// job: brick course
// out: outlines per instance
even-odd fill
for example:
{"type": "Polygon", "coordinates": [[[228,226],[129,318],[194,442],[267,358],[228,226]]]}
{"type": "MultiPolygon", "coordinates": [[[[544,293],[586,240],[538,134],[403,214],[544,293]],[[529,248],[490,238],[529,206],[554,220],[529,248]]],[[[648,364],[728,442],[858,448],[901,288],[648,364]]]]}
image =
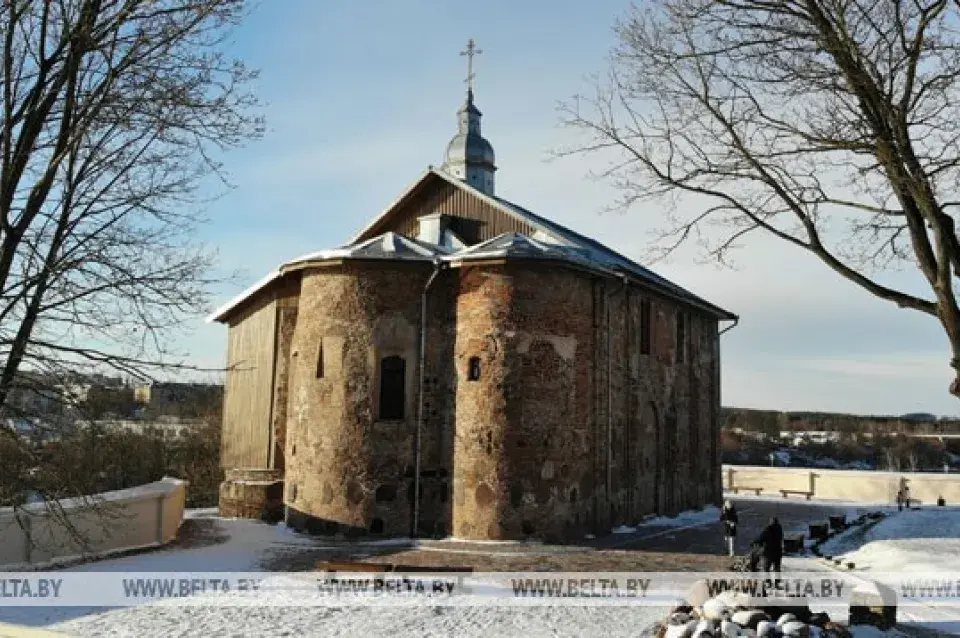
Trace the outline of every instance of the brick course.
{"type": "MultiPolygon", "coordinates": [[[[720,500],[715,385],[716,320],[690,314],[687,362],[675,363],[677,308],[669,301],[618,281],[554,265],[519,263],[468,266],[442,271],[430,288],[421,445],[421,490],[418,534],[473,539],[521,539],[568,540],[630,524],[653,512],[668,514],[720,500]],[[650,300],[654,322],[650,354],[640,354],[640,299],[650,300]],[[479,361],[479,379],[470,379],[471,359],[479,361]]],[[[418,412],[420,299],[432,266],[423,264],[357,263],[313,269],[303,274],[301,300],[291,341],[286,436],[286,500],[292,524],[312,531],[394,535],[412,534],[418,412]],[[378,421],[378,361],[391,353],[406,360],[407,402],[403,421],[378,421]],[[317,357],[323,344],[324,378],[317,378],[317,357]]]]}

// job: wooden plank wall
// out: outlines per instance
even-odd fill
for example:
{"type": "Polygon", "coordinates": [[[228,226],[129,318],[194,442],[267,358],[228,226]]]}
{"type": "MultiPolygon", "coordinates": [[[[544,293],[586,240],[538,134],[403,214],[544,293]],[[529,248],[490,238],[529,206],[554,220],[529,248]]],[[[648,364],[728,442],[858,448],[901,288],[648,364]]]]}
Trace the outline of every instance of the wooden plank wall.
{"type": "Polygon", "coordinates": [[[452,230],[458,233],[465,242],[472,244],[491,239],[505,232],[520,232],[530,235],[535,231],[532,227],[506,214],[469,193],[444,181],[439,187],[427,188],[408,202],[403,204],[381,223],[364,234],[363,239],[371,238],[390,230],[409,237],[416,237],[419,231],[418,217],[435,213],[442,213],[465,220],[473,220],[474,223],[452,223],[452,230]]]}
{"type": "Polygon", "coordinates": [[[271,415],[276,339],[277,303],[271,295],[255,303],[230,325],[228,337],[228,351],[222,434],[221,464],[225,468],[267,468],[270,461],[271,431],[270,421],[271,415]]]}

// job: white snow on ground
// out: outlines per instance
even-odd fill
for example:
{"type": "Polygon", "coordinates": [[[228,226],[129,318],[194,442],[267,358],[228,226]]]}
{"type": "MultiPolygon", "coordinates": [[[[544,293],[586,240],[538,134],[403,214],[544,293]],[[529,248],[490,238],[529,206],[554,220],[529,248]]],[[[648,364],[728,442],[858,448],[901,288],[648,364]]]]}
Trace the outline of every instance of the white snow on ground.
{"type": "Polygon", "coordinates": [[[89,563],[73,567],[66,571],[152,572],[227,571],[260,571],[259,562],[267,552],[283,548],[314,547],[321,545],[316,540],[299,535],[283,525],[273,525],[242,519],[216,519],[221,529],[229,538],[228,542],[198,547],[151,552],[89,563]]]}
{"type": "MultiPolygon", "coordinates": [[[[364,636],[389,634],[479,636],[523,635],[528,636],[637,636],[642,630],[665,616],[668,607],[634,606],[593,607],[568,605],[524,607],[407,605],[395,607],[355,607],[279,606],[296,604],[289,593],[271,606],[245,607],[183,605],[173,601],[116,609],[67,608],[0,608],[0,621],[43,627],[75,636],[136,636],[288,636],[311,635],[364,636]]],[[[240,572],[259,571],[262,558],[270,552],[324,546],[323,540],[301,536],[284,527],[239,519],[215,519],[229,540],[217,545],[152,552],[76,566],[68,571],[157,572],[223,571],[240,572]]],[[[637,526],[641,531],[648,525],[654,529],[686,526],[715,520],[718,514],[715,507],[670,518],[651,519],[637,526]]],[[[215,518],[215,510],[188,511],[186,518],[215,518]]],[[[394,540],[370,545],[398,542],[394,540]]]]}
{"type": "MultiPolygon", "coordinates": [[[[269,551],[294,549],[298,546],[315,547],[319,544],[312,539],[300,536],[282,525],[273,526],[245,519],[216,519],[221,531],[230,537],[225,543],[191,548],[154,551],[78,565],[62,570],[70,572],[249,572],[260,571],[260,561],[269,551]]],[[[48,626],[101,611],[101,609],[78,607],[22,607],[16,608],[0,606],[0,621],[31,626],[48,626]]],[[[211,518],[209,511],[188,510],[186,518],[211,518]]],[[[76,635],[94,635],[85,630],[76,635]]],[[[107,618],[111,611],[99,615],[107,618]]],[[[157,635],[147,631],[146,635],[157,635]]]]}
{"type": "Polygon", "coordinates": [[[635,526],[621,525],[610,531],[614,534],[633,534],[646,528],[678,528],[691,527],[714,523],[719,519],[719,509],[712,506],[701,509],[683,512],[674,517],[661,516],[657,517],[647,517],[635,526]]]}
{"type": "MultiPolygon", "coordinates": [[[[847,519],[852,520],[864,513],[882,511],[888,516],[866,531],[856,528],[821,545],[822,553],[856,563],[856,572],[842,572],[848,575],[878,573],[942,573],[952,579],[960,570],[960,508],[934,507],[900,512],[888,503],[872,504],[833,500],[815,500],[794,502],[819,508],[830,507],[846,513],[847,519]]],[[[960,635],[960,609],[948,607],[901,605],[897,612],[900,622],[915,624],[949,634],[960,635]]],[[[798,557],[785,557],[783,566],[786,571],[819,571],[832,569],[817,559],[798,557]]],[[[784,502],[780,496],[763,495],[735,495],[738,501],[784,502]]],[[[817,609],[826,611],[833,617],[846,617],[846,606],[838,607],[817,609]]],[[[856,628],[866,636],[872,636],[867,628],[856,628]]],[[[826,517],[821,514],[817,520],[826,517]]]]}
{"type": "MultiPolygon", "coordinates": [[[[528,607],[409,605],[373,608],[362,606],[335,608],[297,605],[288,592],[269,606],[246,607],[202,606],[202,595],[190,600],[201,604],[187,606],[174,601],[117,609],[57,608],[0,608],[0,621],[40,626],[74,636],[146,637],[153,636],[285,636],[318,635],[355,636],[387,635],[526,636],[635,636],[665,615],[667,607],[633,606],[612,606],[606,607],[565,605],[528,607]]],[[[148,572],[153,571],[259,571],[261,560],[271,552],[323,546],[327,541],[300,536],[281,525],[273,526],[247,520],[215,519],[229,540],[217,545],[152,552],[73,567],[70,571],[148,572]]],[[[669,519],[650,519],[636,526],[639,532],[663,533],[664,528],[680,529],[714,522],[719,514],[715,507],[669,519]]],[[[880,634],[857,628],[855,638],[893,638],[897,633],[880,634]]],[[[189,511],[188,518],[214,518],[215,511],[189,511]]]]}
{"type": "Polygon", "coordinates": [[[101,616],[90,616],[50,629],[71,632],[78,636],[143,637],[152,636],[326,636],[522,636],[527,637],[552,636],[638,636],[645,627],[663,618],[665,610],[649,607],[537,607],[527,608],[418,606],[409,608],[271,608],[162,607],[154,606],[108,612],[101,616]]]}
{"type": "Polygon", "coordinates": [[[211,507],[209,508],[197,508],[184,510],[184,519],[209,518],[217,518],[219,513],[218,507],[211,507]]]}
{"type": "MultiPolygon", "coordinates": [[[[856,564],[855,574],[908,574],[912,573],[928,575],[942,574],[952,580],[960,569],[960,508],[936,508],[898,512],[894,507],[887,517],[865,531],[856,528],[829,541],[822,546],[822,552],[856,564]]],[[[912,604],[901,604],[898,609],[898,621],[920,625],[951,634],[960,634],[960,609],[950,606],[935,606],[923,601],[911,600],[912,604]]]]}
{"type": "Polygon", "coordinates": [[[640,527],[644,527],[648,526],[653,527],[685,527],[716,522],[719,518],[720,510],[716,507],[712,506],[699,510],[694,510],[683,512],[674,517],[661,516],[644,519],[640,527]]]}
{"type": "Polygon", "coordinates": [[[836,537],[822,546],[823,553],[841,557],[845,561],[853,561],[857,568],[879,572],[960,572],[960,508],[927,508],[919,510],[894,511],[886,518],[862,534],[855,531],[836,537]]]}
{"type": "Polygon", "coordinates": [[[744,493],[736,494],[728,491],[723,493],[725,498],[734,498],[738,501],[758,501],[762,502],[787,503],[795,505],[825,506],[829,507],[846,508],[852,512],[883,511],[896,511],[896,506],[886,502],[868,503],[855,501],[815,498],[810,500],[800,499],[784,499],[781,494],[764,494],[744,493]]]}

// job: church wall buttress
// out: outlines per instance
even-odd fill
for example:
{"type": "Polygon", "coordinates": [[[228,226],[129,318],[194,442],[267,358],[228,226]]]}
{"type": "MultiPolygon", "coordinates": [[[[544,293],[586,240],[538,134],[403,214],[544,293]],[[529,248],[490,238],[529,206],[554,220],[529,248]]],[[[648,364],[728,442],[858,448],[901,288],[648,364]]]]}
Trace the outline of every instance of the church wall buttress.
{"type": "Polygon", "coordinates": [[[277,336],[272,418],[272,432],[273,446],[270,464],[272,468],[282,470],[286,467],[284,454],[286,434],[288,397],[289,397],[289,374],[293,336],[297,320],[297,298],[279,300],[277,311],[277,336]]]}
{"type": "Polygon", "coordinates": [[[502,539],[519,537],[507,522],[510,504],[509,479],[502,461],[509,445],[510,420],[509,405],[514,398],[508,385],[507,351],[509,336],[513,331],[512,314],[514,283],[502,268],[464,267],[453,272],[458,281],[456,304],[456,331],[454,353],[456,396],[454,445],[453,535],[459,538],[474,539],[502,539]]]}
{"type": "Polygon", "coordinates": [[[591,529],[591,496],[596,488],[590,452],[593,448],[589,404],[592,357],[591,280],[570,272],[519,266],[470,268],[462,274],[457,316],[457,361],[465,363],[478,352],[483,366],[479,379],[473,382],[458,373],[456,472],[454,527],[457,537],[501,539],[539,538],[548,541],[580,538],[591,529]]]}

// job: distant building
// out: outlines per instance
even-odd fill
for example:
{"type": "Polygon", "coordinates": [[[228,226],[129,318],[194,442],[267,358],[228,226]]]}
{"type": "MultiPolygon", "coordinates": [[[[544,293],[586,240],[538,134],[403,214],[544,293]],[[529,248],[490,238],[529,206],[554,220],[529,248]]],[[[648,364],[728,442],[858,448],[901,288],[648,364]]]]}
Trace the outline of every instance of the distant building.
{"type": "Polygon", "coordinates": [[[94,426],[109,432],[126,432],[141,435],[154,434],[168,440],[179,439],[194,431],[201,429],[206,423],[201,419],[181,419],[166,417],[160,417],[156,419],[145,420],[133,419],[106,419],[93,422],[94,426]]]}
{"type": "Polygon", "coordinates": [[[222,400],[224,386],[216,384],[165,382],[150,383],[134,387],[134,401],[149,407],[149,411],[155,414],[179,414],[185,412],[197,412],[208,406],[217,406],[222,400]]]}

